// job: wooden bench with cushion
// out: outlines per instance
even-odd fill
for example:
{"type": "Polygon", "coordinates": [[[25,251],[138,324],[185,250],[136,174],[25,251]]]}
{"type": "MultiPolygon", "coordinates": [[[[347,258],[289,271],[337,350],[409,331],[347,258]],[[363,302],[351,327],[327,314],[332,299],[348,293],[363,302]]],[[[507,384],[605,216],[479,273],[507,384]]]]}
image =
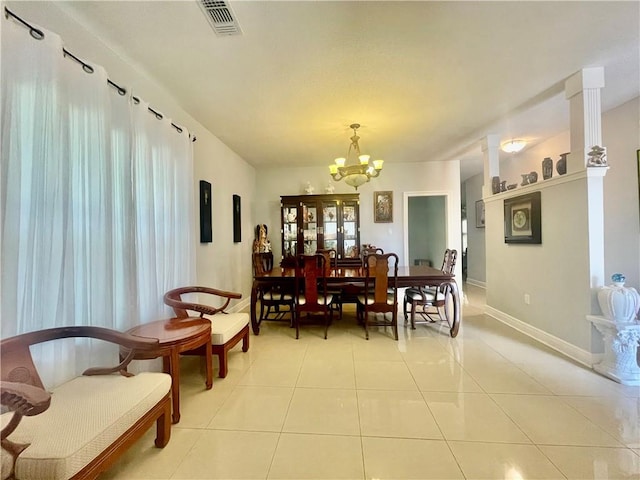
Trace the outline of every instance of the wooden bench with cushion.
{"type": "Polygon", "coordinates": [[[156,447],[164,447],[170,439],[171,429],[170,376],[164,373],[144,372],[134,375],[124,371],[135,353],[157,348],[158,340],[141,338],[104,328],[79,326],[75,327],[61,327],[28,333],[5,339],[0,342],[0,398],[3,407],[1,439],[2,443],[2,478],[25,480],[93,479],[106,469],[156,422],[156,447]],[[130,349],[130,354],[117,366],[110,368],[91,368],[47,393],[30,354],[30,345],[71,337],[89,337],[117,344],[130,349]]]}
{"type": "MultiPolygon", "coordinates": [[[[211,347],[212,354],[218,356],[219,362],[219,377],[225,378],[228,372],[227,352],[242,340],[242,351],[247,352],[249,348],[249,325],[250,319],[249,314],[245,312],[229,313],[225,311],[232,299],[239,299],[243,296],[239,293],[224,291],[208,287],[198,286],[188,286],[171,290],[165,293],[164,298],[165,304],[172,307],[178,319],[190,319],[188,310],[199,312],[201,318],[208,318],[212,324],[211,347]],[[182,300],[182,295],[205,294],[211,295],[223,304],[217,307],[182,300]]],[[[182,355],[205,355],[203,347],[189,351],[181,352],[182,355]]]]}

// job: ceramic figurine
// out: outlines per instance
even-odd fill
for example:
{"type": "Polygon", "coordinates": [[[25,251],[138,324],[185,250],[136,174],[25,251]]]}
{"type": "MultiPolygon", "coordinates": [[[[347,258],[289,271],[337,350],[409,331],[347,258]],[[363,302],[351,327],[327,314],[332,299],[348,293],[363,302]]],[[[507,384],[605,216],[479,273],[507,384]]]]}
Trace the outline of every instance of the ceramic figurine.
{"type": "Polygon", "coordinates": [[[312,186],[310,181],[308,181],[304,190],[307,194],[313,194],[314,190],[314,187],[312,186]]]}
{"type": "Polygon", "coordinates": [[[587,167],[596,167],[607,166],[606,154],[606,150],[602,147],[596,145],[592,147],[591,151],[588,154],[587,167]]]}
{"type": "Polygon", "coordinates": [[[505,192],[507,190],[506,185],[506,180],[500,182],[500,192],[505,192]]]}
{"type": "Polygon", "coordinates": [[[533,171],[534,172],[530,172],[528,177],[529,183],[530,184],[536,183],[538,178],[538,176],[537,172],[533,171]]]}

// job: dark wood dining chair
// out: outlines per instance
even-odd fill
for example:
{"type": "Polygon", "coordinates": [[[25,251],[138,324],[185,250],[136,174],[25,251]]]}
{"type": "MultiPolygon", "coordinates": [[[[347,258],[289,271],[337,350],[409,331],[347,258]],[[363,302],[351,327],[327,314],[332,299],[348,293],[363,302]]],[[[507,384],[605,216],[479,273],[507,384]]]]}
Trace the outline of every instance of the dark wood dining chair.
{"type": "MultiPolygon", "coordinates": [[[[294,303],[293,292],[281,286],[275,286],[263,289],[258,292],[258,299],[260,303],[260,316],[258,320],[259,323],[265,320],[282,320],[286,314],[290,314],[292,324],[293,320],[294,303]],[[288,307],[282,311],[281,307],[288,307]]],[[[273,252],[266,253],[252,253],[254,275],[262,275],[273,270],[273,252]]]]}
{"type": "Polygon", "coordinates": [[[302,314],[306,314],[307,319],[313,313],[321,313],[325,326],[324,338],[327,339],[329,324],[331,323],[333,311],[331,305],[333,298],[327,289],[325,258],[324,254],[316,254],[312,255],[301,255],[297,257],[295,279],[295,294],[294,323],[296,331],[296,339],[299,339],[299,328],[302,314]]]}
{"type": "MultiPolygon", "coordinates": [[[[411,329],[415,329],[415,323],[433,323],[445,321],[451,326],[449,321],[448,304],[449,296],[451,292],[449,284],[445,284],[406,288],[403,303],[403,309],[405,325],[410,318],[411,329]],[[417,315],[420,315],[421,320],[417,321],[417,315]],[[407,310],[410,304],[410,312],[407,310]]],[[[441,270],[445,273],[453,275],[457,259],[457,250],[453,249],[446,249],[444,255],[441,270]]]]}
{"type": "Polygon", "coordinates": [[[364,294],[358,296],[358,319],[364,324],[366,340],[369,339],[368,326],[388,326],[392,328],[394,339],[398,341],[397,320],[397,311],[398,307],[397,294],[398,256],[394,253],[380,254],[371,253],[364,258],[364,274],[365,278],[364,289],[364,294]],[[375,314],[375,320],[370,319],[371,313],[375,314]],[[387,313],[391,313],[391,320],[387,319],[387,313]],[[392,273],[388,274],[390,269],[392,273]]]}
{"type": "MultiPolygon", "coordinates": [[[[336,249],[330,248],[332,249],[317,249],[316,253],[325,256],[325,276],[331,276],[332,272],[336,271],[338,267],[337,261],[338,257],[336,249]]],[[[342,302],[341,298],[342,290],[340,287],[332,286],[328,286],[328,293],[332,295],[333,299],[330,305],[334,312],[337,312],[338,318],[342,319],[342,302]]]]}

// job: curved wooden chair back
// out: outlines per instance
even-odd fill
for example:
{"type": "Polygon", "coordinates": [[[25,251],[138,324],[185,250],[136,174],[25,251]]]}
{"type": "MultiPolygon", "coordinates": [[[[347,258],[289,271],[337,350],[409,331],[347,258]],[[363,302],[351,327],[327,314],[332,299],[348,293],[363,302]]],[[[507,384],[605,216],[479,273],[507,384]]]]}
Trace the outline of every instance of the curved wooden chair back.
{"type": "Polygon", "coordinates": [[[333,268],[334,271],[337,267],[337,253],[336,249],[317,249],[315,254],[321,254],[325,259],[325,265],[324,269],[325,273],[325,276],[329,276],[333,268]]]}
{"type": "Polygon", "coordinates": [[[325,255],[317,253],[313,255],[301,255],[297,257],[296,264],[295,287],[295,314],[296,340],[299,336],[299,331],[300,317],[302,312],[317,312],[322,313],[325,321],[325,339],[327,338],[327,334],[332,312],[330,306],[332,298],[327,291],[325,255]]]}
{"type": "Polygon", "coordinates": [[[372,253],[364,258],[364,270],[365,282],[364,295],[359,301],[359,315],[364,324],[366,337],[369,338],[368,325],[389,326],[393,329],[394,339],[398,341],[397,324],[397,293],[398,257],[395,253],[381,254],[372,253]],[[384,317],[378,320],[369,321],[369,313],[392,313],[392,317],[389,321],[384,317]]]}
{"type": "Polygon", "coordinates": [[[273,270],[274,260],[272,252],[267,252],[263,253],[252,253],[252,263],[253,267],[254,275],[263,275],[273,270]]]}
{"type": "Polygon", "coordinates": [[[444,255],[441,270],[446,273],[451,274],[454,272],[455,267],[457,260],[457,250],[453,249],[446,249],[444,255]]]}

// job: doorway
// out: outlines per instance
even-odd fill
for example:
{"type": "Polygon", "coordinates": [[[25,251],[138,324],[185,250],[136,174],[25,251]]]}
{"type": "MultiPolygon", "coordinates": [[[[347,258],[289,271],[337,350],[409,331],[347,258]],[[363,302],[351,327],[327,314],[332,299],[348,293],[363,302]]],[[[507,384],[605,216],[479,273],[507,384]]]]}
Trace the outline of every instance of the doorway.
{"type": "Polygon", "coordinates": [[[405,199],[405,243],[404,248],[406,265],[426,264],[440,268],[443,254],[448,245],[447,224],[447,210],[448,196],[440,193],[407,193],[405,199]]]}

